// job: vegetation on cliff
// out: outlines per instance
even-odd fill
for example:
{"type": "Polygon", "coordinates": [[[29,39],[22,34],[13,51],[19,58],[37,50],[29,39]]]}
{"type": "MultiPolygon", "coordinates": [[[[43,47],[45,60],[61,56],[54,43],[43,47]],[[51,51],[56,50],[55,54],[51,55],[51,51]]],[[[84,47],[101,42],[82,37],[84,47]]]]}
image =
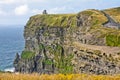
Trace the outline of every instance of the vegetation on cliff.
{"type": "Polygon", "coordinates": [[[35,53],[30,51],[23,51],[21,55],[21,58],[24,59],[29,59],[35,56],[35,53]]]}
{"type": "Polygon", "coordinates": [[[44,54],[45,56],[45,60],[43,62],[48,65],[52,65],[52,64],[57,68],[59,73],[67,74],[68,73],[73,73],[73,66],[71,62],[73,58],[73,55],[71,54],[66,56],[64,55],[68,53],[64,53],[63,48],[61,45],[57,44],[56,45],[53,49],[51,46],[48,46],[44,47],[43,44],[40,44],[40,49],[42,50],[47,49],[47,51],[49,51],[52,57],[53,54],[54,57],[53,58],[54,62],[50,60],[49,61],[49,56],[46,56],[49,54],[44,54]]]}

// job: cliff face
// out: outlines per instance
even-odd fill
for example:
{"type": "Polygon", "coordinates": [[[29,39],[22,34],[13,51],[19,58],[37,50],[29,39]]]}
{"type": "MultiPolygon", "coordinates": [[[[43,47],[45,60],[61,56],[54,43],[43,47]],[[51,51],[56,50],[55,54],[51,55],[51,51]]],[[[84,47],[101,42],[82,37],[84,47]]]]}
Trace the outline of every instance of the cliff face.
{"type": "MultiPolygon", "coordinates": [[[[113,39],[113,37],[118,38],[120,36],[115,34],[120,32],[116,29],[107,28],[102,25],[109,21],[108,19],[103,12],[96,10],[87,10],[76,14],[61,14],[55,15],[51,14],[43,15],[38,15],[32,16],[28,22],[25,27],[24,35],[26,43],[25,44],[25,49],[22,53],[21,56],[17,55],[14,64],[16,72],[29,73],[35,72],[42,73],[82,73],[103,74],[109,74],[120,73],[120,68],[119,61],[120,57],[119,56],[120,48],[118,47],[113,47],[115,46],[119,46],[119,44],[113,43],[117,41],[113,39]],[[113,46],[111,48],[108,46],[113,46]],[[112,34],[108,34],[111,33],[112,31],[112,34]]],[[[117,38],[118,42],[120,41],[117,38]]]]}

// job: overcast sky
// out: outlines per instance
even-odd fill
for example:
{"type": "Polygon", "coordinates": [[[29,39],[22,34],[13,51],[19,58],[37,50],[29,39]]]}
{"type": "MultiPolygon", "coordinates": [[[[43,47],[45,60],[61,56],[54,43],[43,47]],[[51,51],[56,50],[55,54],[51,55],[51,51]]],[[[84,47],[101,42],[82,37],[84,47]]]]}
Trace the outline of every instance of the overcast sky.
{"type": "Polygon", "coordinates": [[[115,7],[120,7],[120,0],[0,0],[0,25],[25,25],[28,20],[30,16],[37,14],[39,14],[45,9],[46,9],[48,13],[76,13],[86,9],[101,9],[99,10],[103,9],[115,7]]]}

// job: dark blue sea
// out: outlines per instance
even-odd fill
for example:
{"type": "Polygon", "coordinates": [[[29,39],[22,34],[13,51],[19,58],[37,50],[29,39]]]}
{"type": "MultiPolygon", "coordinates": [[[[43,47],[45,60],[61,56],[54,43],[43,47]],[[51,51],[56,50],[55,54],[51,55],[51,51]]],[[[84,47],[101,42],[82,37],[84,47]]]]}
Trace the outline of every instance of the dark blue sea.
{"type": "Polygon", "coordinates": [[[13,63],[16,53],[22,54],[21,53],[24,48],[24,39],[23,35],[24,27],[22,26],[0,26],[0,70],[5,71],[12,71],[14,70],[13,63]]]}

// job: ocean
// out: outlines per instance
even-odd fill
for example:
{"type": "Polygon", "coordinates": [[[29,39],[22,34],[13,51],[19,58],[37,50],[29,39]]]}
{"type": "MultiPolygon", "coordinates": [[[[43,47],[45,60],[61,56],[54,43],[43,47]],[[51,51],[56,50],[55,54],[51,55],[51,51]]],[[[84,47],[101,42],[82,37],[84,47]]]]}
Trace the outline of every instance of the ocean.
{"type": "Polygon", "coordinates": [[[16,53],[22,54],[21,53],[24,48],[24,44],[25,44],[23,35],[24,29],[24,27],[22,26],[6,26],[8,27],[4,26],[0,26],[0,70],[3,71],[12,71],[14,70],[13,63],[13,62],[15,58],[16,53]]]}

